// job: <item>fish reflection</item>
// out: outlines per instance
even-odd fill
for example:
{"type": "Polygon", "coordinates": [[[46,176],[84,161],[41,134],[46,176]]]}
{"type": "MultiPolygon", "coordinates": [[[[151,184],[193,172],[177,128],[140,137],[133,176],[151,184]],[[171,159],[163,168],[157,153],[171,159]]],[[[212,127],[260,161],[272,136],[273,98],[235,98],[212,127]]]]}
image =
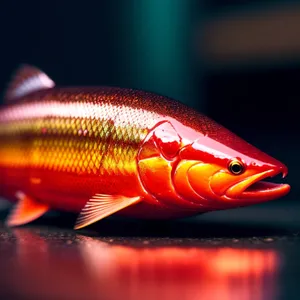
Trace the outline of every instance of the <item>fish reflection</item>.
{"type": "Polygon", "coordinates": [[[35,233],[25,229],[14,229],[16,240],[16,260],[12,261],[2,257],[5,267],[6,288],[12,294],[26,298],[61,299],[156,299],[221,299],[225,300],[275,299],[278,294],[276,290],[277,271],[280,263],[279,257],[275,251],[267,249],[211,248],[151,247],[147,245],[140,247],[134,247],[119,245],[112,245],[103,241],[85,236],[77,235],[74,244],[61,243],[59,239],[44,238],[35,233]]]}

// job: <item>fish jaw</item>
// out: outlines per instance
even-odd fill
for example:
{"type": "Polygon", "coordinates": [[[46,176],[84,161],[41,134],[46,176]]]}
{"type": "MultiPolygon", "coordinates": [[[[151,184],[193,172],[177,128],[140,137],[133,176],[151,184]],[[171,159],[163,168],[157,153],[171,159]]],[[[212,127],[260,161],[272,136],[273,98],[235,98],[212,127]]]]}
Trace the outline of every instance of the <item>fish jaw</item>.
{"type": "Polygon", "coordinates": [[[237,183],[232,186],[226,191],[225,196],[228,199],[235,199],[245,203],[246,204],[249,202],[261,202],[273,200],[284,196],[289,193],[291,187],[287,184],[279,184],[266,181],[263,181],[264,179],[278,175],[282,173],[284,178],[287,174],[287,169],[283,164],[280,168],[276,168],[253,175],[237,183]]]}
{"type": "Polygon", "coordinates": [[[282,164],[278,164],[278,166],[263,166],[262,171],[257,168],[246,170],[245,173],[239,176],[234,175],[214,164],[197,163],[190,166],[187,172],[187,179],[190,187],[198,196],[198,200],[201,204],[214,210],[230,208],[242,206],[246,206],[262,202],[270,201],[285,196],[290,190],[290,186],[287,184],[279,184],[263,181],[268,177],[273,177],[282,173],[284,178],[287,173],[287,168],[282,164]]]}

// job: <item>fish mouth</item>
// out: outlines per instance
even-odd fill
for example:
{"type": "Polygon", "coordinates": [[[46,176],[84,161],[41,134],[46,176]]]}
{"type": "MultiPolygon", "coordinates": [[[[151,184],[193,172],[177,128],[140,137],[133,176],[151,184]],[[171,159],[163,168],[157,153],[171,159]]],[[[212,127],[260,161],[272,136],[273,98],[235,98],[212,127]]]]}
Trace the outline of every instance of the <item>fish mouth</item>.
{"type": "Polygon", "coordinates": [[[226,197],[231,198],[236,198],[247,201],[248,200],[266,201],[276,199],[285,196],[290,190],[290,186],[287,184],[281,184],[265,181],[265,179],[276,176],[282,174],[283,179],[287,174],[287,169],[281,170],[283,169],[274,169],[257,174],[253,175],[229,188],[226,192],[226,197]]]}

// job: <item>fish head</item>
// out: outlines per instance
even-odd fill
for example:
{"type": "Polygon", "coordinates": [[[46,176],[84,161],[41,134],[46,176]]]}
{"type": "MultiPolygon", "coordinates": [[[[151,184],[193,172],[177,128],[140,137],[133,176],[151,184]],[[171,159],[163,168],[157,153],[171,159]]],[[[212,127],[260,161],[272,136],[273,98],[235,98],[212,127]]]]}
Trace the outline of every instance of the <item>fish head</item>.
{"type": "Polygon", "coordinates": [[[264,181],[269,177],[273,177],[281,174],[284,178],[288,172],[287,166],[258,149],[221,126],[217,130],[204,133],[197,129],[182,125],[176,121],[163,123],[156,127],[145,142],[139,154],[140,175],[145,187],[158,199],[162,201],[168,198],[184,199],[203,206],[206,210],[223,209],[232,207],[245,206],[276,199],[286,195],[290,189],[289,184],[280,184],[264,181]]]}

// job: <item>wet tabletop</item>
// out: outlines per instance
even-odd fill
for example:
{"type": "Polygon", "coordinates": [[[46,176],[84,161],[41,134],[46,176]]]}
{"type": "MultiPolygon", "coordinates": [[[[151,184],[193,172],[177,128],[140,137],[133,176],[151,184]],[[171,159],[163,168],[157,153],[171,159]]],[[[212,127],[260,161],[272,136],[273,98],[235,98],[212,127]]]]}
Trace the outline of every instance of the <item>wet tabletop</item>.
{"type": "MultiPolygon", "coordinates": [[[[239,299],[300,299],[300,228],[299,205],[277,203],[270,205],[261,205],[235,210],[212,213],[185,220],[159,222],[128,220],[110,218],[79,231],[72,230],[76,216],[69,214],[50,214],[29,225],[8,230],[2,222],[0,226],[0,299],[167,299],[239,299]]],[[[1,220],[6,216],[3,211],[1,220]]]]}

